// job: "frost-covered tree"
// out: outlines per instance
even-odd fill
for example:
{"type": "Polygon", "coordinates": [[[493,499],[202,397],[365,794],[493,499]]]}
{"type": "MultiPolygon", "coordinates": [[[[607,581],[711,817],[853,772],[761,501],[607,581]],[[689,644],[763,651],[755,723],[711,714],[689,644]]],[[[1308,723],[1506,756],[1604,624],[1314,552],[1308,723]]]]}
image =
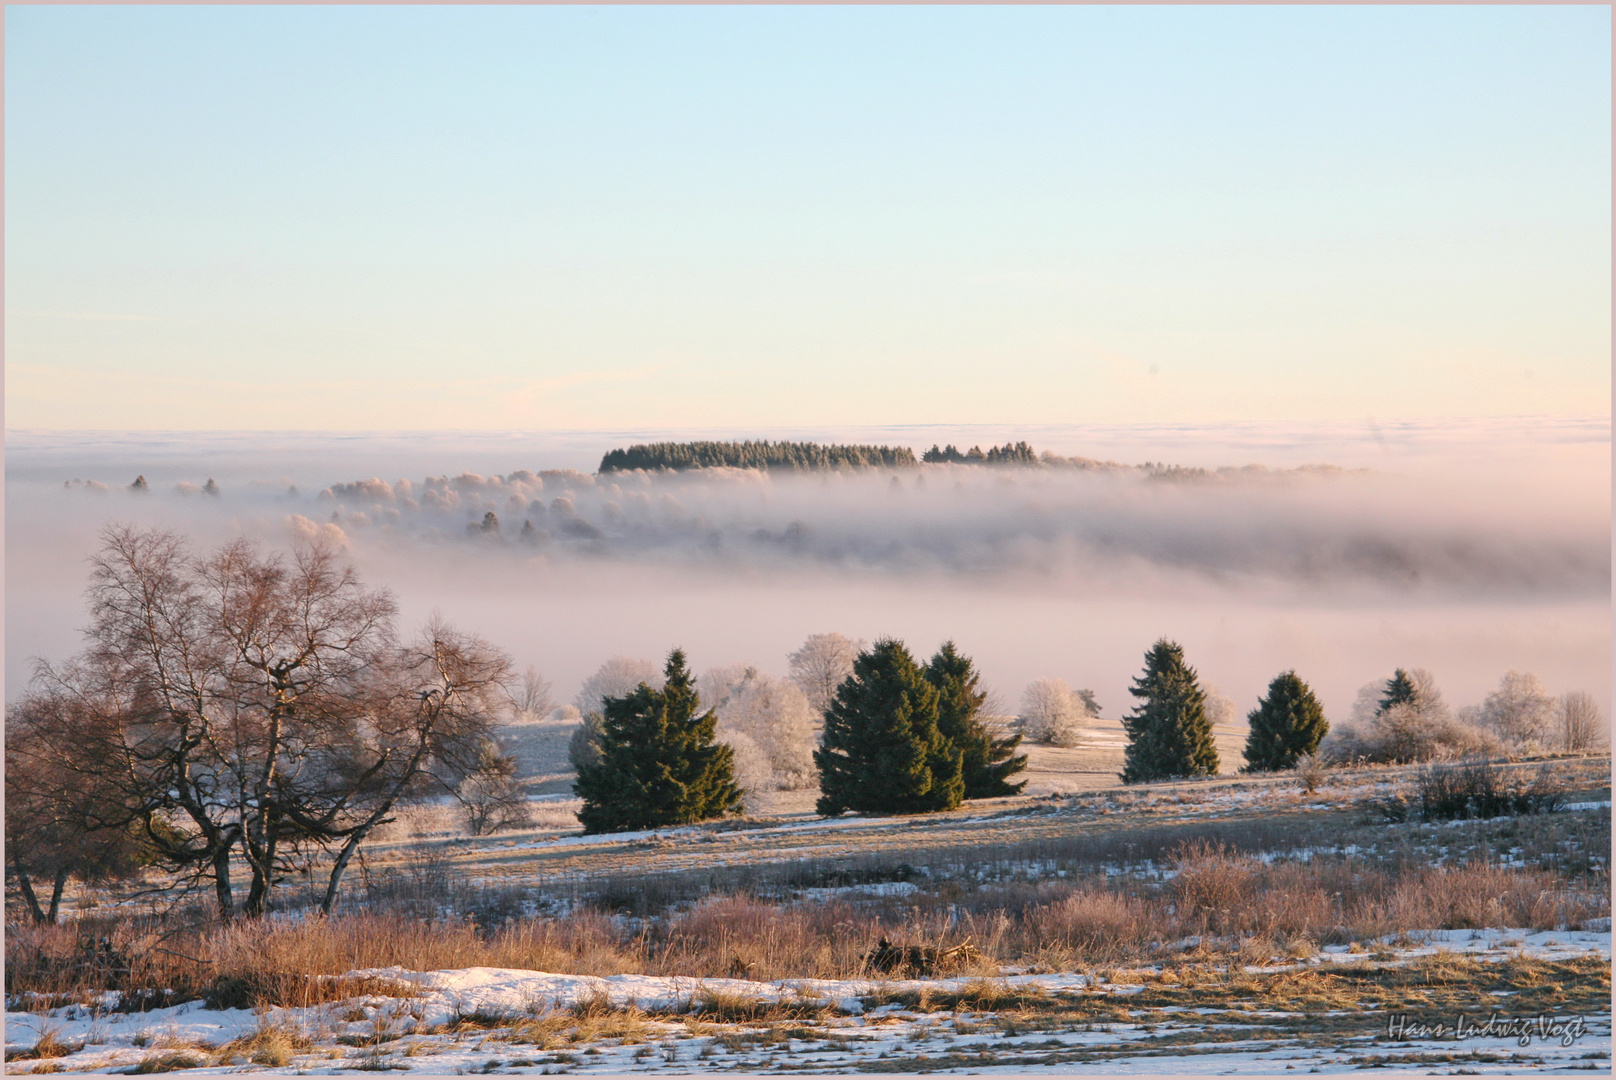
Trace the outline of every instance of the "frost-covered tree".
{"type": "Polygon", "coordinates": [[[1024,736],[1034,742],[1061,747],[1078,746],[1087,721],[1093,717],[1083,691],[1074,691],[1063,679],[1043,678],[1035,681],[1024,690],[1021,705],[1020,729],[1024,736]]]}
{"type": "Polygon", "coordinates": [[[837,632],[811,635],[798,650],[789,655],[789,677],[805,694],[816,715],[821,716],[829,709],[840,684],[853,673],[854,660],[864,648],[864,641],[855,642],[837,632]]]}
{"type": "Polygon", "coordinates": [[[542,677],[531,664],[525,669],[520,683],[513,697],[519,719],[528,723],[547,717],[555,707],[552,684],[542,677]]]}
{"type": "Polygon", "coordinates": [[[620,697],[632,692],[642,682],[655,688],[661,686],[661,677],[654,663],[648,660],[621,656],[613,656],[584,681],[574,701],[581,715],[602,711],[604,700],[609,697],[620,697]]]}
{"type": "Polygon", "coordinates": [[[1208,719],[1214,726],[1235,724],[1237,718],[1237,708],[1234,701],[1226,695],[1214,684],[1206,683],[1202,685],[1206,696],[1205,706],[1208,719]]]}
{"type": "Polygon", "coordinates": [[[722,688],[722,695],[715,701],[719,740],[736,746],[738,758],[743,754],[743,741],[756,749],[767,768],[762,779],[752,778],[759,787],[786,790],[813,787],[816,777],[813,761],[815,715],[802,691],[793,683],[759,672],[755,667],[743,667],[737,680],[724,681],[729,668],[707,672],[702,679],[722,688]]]}
{"type": "Polygon", "coordinates": [[[619,655],[610,659],[584,681],[572,705],[580,716],[579,725],[569,738],[568,759],[576,772],[599,764],[604,702],[609,698],[626,696],[642,684],[660,688],[662,677],[651,661],[619,655]]]}
{"type": "Polygon", "coordinates": [[[530,824],[532,819],[526,795],[516,776],[517,766],[514,758],[501,752],[497,743],[492,738],[483,740],[477,764],[459,785],[455,794],[464,811],[467,828],[475,836],[483,836],[507,828],[517,828],[530,824]]]}
{"type": "Polygon", "coordinates": [[[1547,693],[1536,675],[1510,670],[1502,677],[1498,689],[1486,697],[1479,713],[1479,722],[1508,743],[1525,748],[1542,747],[1554,741],[1560,709],[1559,701],[1547,693]]]}
{"type": "Polygon", "coordinates": [[[1495,752],[1500,748],[1497,738],[1474,724],[1474,717],[1455,717],[1444,701],[1432,673],[1423,669],[1398,669],[1389,680],[1368,684],[1359,690],[1347,723],[1334,726],[1320,748],[1320,756],[1334,762],[1366,761],[1402,763],[1495,752]]]}

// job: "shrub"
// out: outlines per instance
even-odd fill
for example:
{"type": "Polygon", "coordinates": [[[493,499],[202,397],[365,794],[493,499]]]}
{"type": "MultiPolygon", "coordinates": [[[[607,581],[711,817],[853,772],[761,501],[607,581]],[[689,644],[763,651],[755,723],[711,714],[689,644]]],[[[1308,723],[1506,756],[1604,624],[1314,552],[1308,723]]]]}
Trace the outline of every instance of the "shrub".
{"type": "Polygon", "coordinates": [[[1507,773],[1483,760],[1422,768],[1416,780],[1418,812],[1424,820],[1453,820],[1465,818],[1488,818],[1514,814],[1550,812],[1565,802],[1565,785],[1548,768],[1540,769],[1528,779],[1518,771],[1507,773]]]}

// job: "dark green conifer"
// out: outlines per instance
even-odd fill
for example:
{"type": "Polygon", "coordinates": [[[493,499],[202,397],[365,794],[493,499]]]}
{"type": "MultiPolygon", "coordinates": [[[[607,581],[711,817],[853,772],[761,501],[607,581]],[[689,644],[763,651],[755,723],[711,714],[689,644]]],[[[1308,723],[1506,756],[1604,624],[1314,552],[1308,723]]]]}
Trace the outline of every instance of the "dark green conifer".
{"type": "Polygon", "coordinates": [[[1025,786],[1026,781],[1012,784],[1006,778],[1026,768],[1027,755],[1013,755],[1021,739],[1019,732],[996,739],[983,723],[979,714],[987,695],[978,688],[979,677],[970,658],[960,653],[953,642],[945,643],[927,665],[926,678],[939,692],[938,728],[963,754],[964,799],[986,798],[1018,794],[1025,786]]]}
{"type": "Polygon", "coordinates": [[[1405,704],[1417,704],[1419,689],[1411,675],[1404,669],[1398,668],[1386,685],[1386,692],[1380,700],[1377,715],[1383,714],[1396,705],[1405,704]]]}
{"type": "Polygon", "coordinates": [[[1299,757],[1314,753],[1328,730],[1322,707],[1308,685],[1292,671],[1285,671],[1269,683],[1267,696],[1259,701],[1258,708],[1248,714],[1249,732],[1245,748],[1246,772],[1274,771],[1294,768],[1299,757]]]}
{"type": "Polygon", "coordinates": [[[963,754],[938,728],[938,692],[901,642],[885,638],[855,659],[853,674],[839,686],[826,715],[822,743],[813,756],[820,775],[819,814],[832,815],[851,809],[862,813],[887,814],[920,813],[957,807],[964,795],[963,754]]]}
{"type": "Polygon", "coordinates": [[[1195,671],[1185,663],[1181,646],[1162,638],[1146,653],[1146,667],[1129,692],[1141,700],[1132,713],[1122,719],[1129,738],[1121,780],[1125,783],[1217,774],[1219,763],[1209,720],[1205,711],[1205,695],[1198,685],[1195,671]]]}
{"type": "Polygon", "coordinates": [[[599,762],[580,767],[574,791],[585,801],[578,815],[586,833],[614,832],[692,823],[740,809],[742,793],[733,780],[733,750],[715,742],[716,716],[712,711],[700,713],[700,701],[682,650],[674,649],[666,663],[664,688],[657,690],[643,683],[625,696],[605,698],[599,740],[599,762]]]}

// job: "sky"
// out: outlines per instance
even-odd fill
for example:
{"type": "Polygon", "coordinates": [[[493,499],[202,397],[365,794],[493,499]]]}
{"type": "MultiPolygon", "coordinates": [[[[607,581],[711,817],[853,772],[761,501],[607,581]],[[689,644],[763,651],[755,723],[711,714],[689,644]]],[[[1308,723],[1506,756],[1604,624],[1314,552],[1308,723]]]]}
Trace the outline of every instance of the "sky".
{"type": "Polygon", "coordinates": [[[227,7],[37,6],[5,10],[6,420],[8,428],[190,431],[804,429],[834,425],[1215,424],[1610,413],[1610,10],[1606,7],[227,7]]]}

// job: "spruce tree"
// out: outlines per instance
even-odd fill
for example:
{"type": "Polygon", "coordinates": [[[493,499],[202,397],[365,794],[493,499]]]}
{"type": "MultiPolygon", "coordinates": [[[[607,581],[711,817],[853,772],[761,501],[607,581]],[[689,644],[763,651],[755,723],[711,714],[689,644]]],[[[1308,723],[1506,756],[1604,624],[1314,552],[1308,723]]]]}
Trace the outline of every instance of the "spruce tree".
{"type": "Polygon", "coordinates": [[[1412,676],[1404,669],[1398,668],[1386,685],[1386,692],[1380,700],[1376,715],[1382,715],[1396,705],[1407,704],[1417,704],[1419,689],[1412,676]]]}
{"type": "Polygon", "coordinates": [[[716,718],[713,712],[700,713],[700,701],[682,650],[674,649],[666,664],[664,685],[659,691],[644,683],[623,696],[604,698],[597,764],[581,766],[574,790],[585,802],[578,815],[586,833],[615,832],[690,823],[719,816],[740,809],[742,793],[733,780],[733,750],[714,741],[716,718]]]}
{"type": "Polygon", "coordinates": [[[1217,774],[1219,763],[1211,726],[1205,710],[1205,695],[1198,685],[1195,671],[1185,664],[1181,646],[1162,638],[1146,653],[1146,667],[1129,692],[1141,700],[1132,713],[1122,719],[1129,738],[1121,780],[1125,783],[1217,774]]]}
{"type": "Polygon", "coordinates": [[[973,799],[1015,795],[1025,787],[1026,781],[1012,784],[1006,778],[1025,769],[1028,756],[1013,754],[1022,737],[1017,732],[996,740],[981,720],[980,712],[987,695],[978,688],[979,677],[970,658],[960,653],[950,640],[931,659],[925,673],[928,680],[939,692],[938,729],[963,755],[964,799],[973,799]]]}
{"type": "Polygon", "coordinates": [[[1314,753],[1328,730],[1322,707],[1308,685],[1292,671],[1286,671],[1275,677],[1269,684],[1266,698],[1260,700],[1257,709],[1248,714],[1249,732],[1245,748],[1246,772],[1274,771],[1294,768],[1299,757],[1314,753]]]}
{"type": "Polygon", "coordinates": [[[821,795],[816,805],[819,813],[832,816],[849,809],[863,813],[892,814],[920,813],[957,807],[964,795],[963,754],[938,728],[939,693],[902,643],[885,638],[855,659],[853,674],[839,686],[827,712],[821,746],[813,756],[820,775],[821,795]]]}

